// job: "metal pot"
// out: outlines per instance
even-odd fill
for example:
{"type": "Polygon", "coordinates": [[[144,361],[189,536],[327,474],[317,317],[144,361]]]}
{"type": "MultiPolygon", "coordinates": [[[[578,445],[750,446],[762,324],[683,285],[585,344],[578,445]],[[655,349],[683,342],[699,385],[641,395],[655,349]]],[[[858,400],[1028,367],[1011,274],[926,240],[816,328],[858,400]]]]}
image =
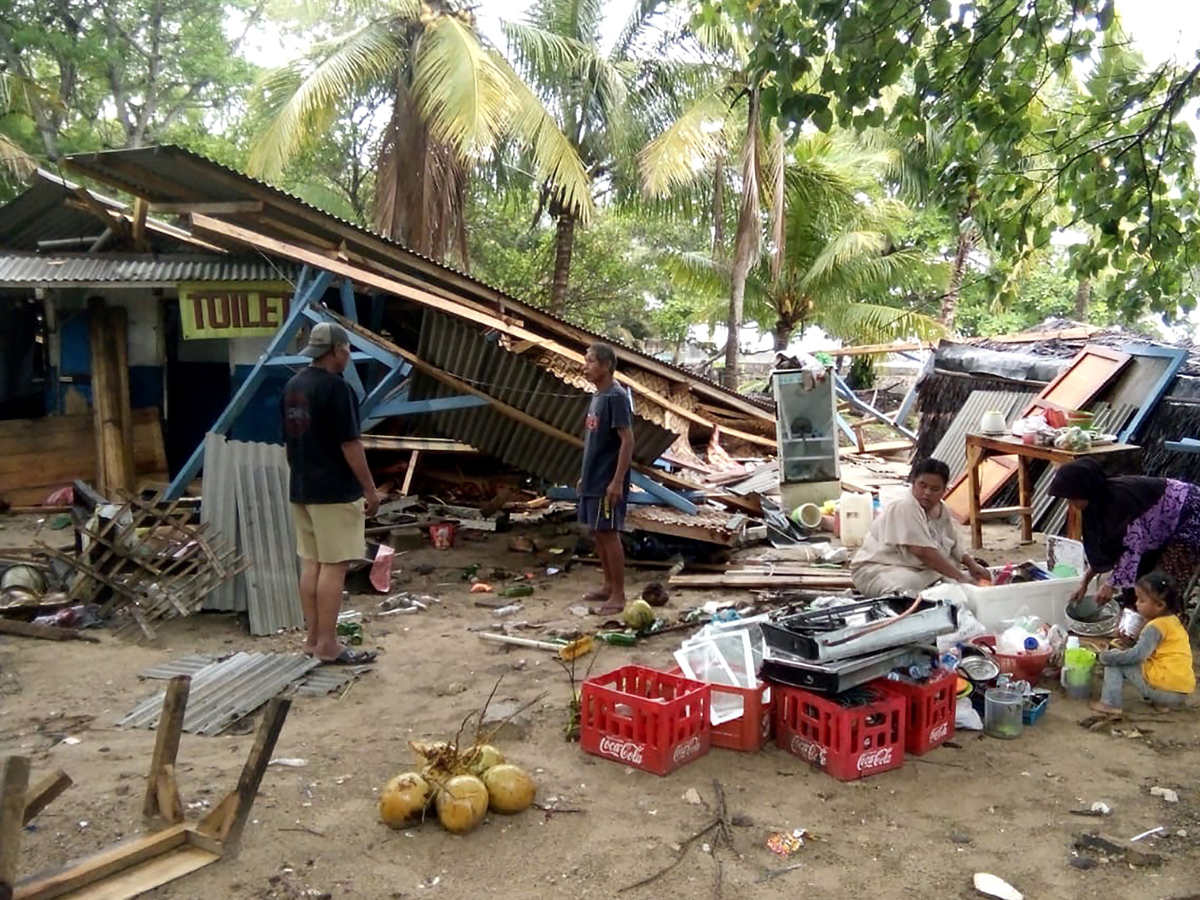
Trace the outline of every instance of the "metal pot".
{"type": "Polygon", "coordinates": [[[1123,608],[1117,621],[1117,634],[1131,642],[1136,642],[1142,630],[1146,624],[1146,620],[1132,608],[1123,608]]]}

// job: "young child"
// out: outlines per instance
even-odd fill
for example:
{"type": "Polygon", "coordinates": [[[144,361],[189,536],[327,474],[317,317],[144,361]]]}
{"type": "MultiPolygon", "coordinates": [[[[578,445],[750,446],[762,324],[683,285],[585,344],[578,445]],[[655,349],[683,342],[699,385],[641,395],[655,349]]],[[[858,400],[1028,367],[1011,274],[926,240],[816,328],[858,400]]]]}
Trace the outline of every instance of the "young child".
{"type": "Polygon", "coordinates": [[[1180,598],[1171,579],[1160,571],[1154,571],[1140,578],[1135,584],[1136,610],[1147,621],[1135,646],[1127,650],[1109,650],[1100,653],[1098,659],[1105,667],[1101,700],[1090,705],[1093,710],[1107,714],[1120,714],[1123,684],[1127,680],[1138,689],[1145,700],[1160,708],[1179,707],[1196,686],[1188,634],[1179,619],[1180,598]]]}

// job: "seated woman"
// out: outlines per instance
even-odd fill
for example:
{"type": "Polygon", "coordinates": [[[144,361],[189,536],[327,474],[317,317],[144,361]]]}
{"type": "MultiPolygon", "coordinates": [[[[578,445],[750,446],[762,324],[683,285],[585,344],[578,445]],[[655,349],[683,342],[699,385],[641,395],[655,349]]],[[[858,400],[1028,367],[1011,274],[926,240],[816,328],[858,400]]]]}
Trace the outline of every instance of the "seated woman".
{"type": "Polygon", "coordinates": [[[1200,566],[1200,487],[1180,480],[1138,476],[1109,477],[1094,459],[1086,458],[1061,466],[1049,486],[1049,495],[1066,499],[1070,506],[1082,512],[1083,543],[1087,564],[1083,582],[1070,601],[1072,607],[1085,597],[1089,585],[1097,574],[1108,572],[1107,581],[1097,592],[1098,603],[1105,604],[1119,588],[1126,606],[1132,605],[1134,585],[1139,576],[1156,569],[1171,577],[1181,590],[1187,590],[1200,566]]]}
{"type": "Polygon", "coordinates": [[[990,573],[973,559],[963,546],[949,512],[942,501],[948,487],[949,469],[945,463],[932,457],[915,462],[910,472],[911,492],[889,504],[875,520],[861,549],[851,561],[851,573],[854,587],[865,596],[876,597],[895,593],[913,595],[943,579],[967,583],[983,580],[991,582],[990,573]]]}

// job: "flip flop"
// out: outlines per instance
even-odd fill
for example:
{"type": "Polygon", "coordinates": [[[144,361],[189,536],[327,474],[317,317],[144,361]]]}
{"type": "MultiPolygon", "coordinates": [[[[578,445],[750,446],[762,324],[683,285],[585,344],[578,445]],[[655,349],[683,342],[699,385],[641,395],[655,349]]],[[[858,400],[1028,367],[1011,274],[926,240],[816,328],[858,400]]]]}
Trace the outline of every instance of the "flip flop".
{"type": "Polygon", "coordinates": [[[592,590],[584,593],[581,599],[583,603],[600,603],[608,600],[610,593],[599,590],[592,590]]]}
{"type": "Polygon", "coordinates": [[[336,659],[328,660],[321,660],[321,665],[363,665],[374,661],[378,655],[376,651],[355,650],[349,647],[344,647],[336,659]]]}

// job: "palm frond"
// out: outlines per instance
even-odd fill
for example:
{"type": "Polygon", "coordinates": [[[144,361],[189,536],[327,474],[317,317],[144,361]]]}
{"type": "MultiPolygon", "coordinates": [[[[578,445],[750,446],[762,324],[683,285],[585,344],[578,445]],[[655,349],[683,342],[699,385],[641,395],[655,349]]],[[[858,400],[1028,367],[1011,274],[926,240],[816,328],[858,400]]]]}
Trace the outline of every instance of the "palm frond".
{"type": "Polygon", "coordinates": [[[579,75],[587,71],[597,56],[595,49],[573,37],[525,22],[503,21],[501,24],[514,62],[536,83],[548,83],[560,79],[564,73],[579,75]]]}
{"type": "Polygon", "coordinates": [[[496,63],[496,56],[482,45],[472,30],[456,16],[438,16],[426,26],[414,49],[413,60],[413,93],[419,110],[435,139],[454,147],[464,158],[474,158],[491,149],[504,126],[511,107],[508,74],[496,63]]]}
{"type": "Polygon", "coordinates": [[[665,0],[637,0],[616,41],[609,55],[610,60],[627,59],[634,45],[645,30],[648,23],[659,14],[665,0]]]}
{"type": "Polygon", "coordinates": [[[317,47],[312,56],[266,73],[260,81],[261,98],[256,105],[258,112],[266,117],[266,124],[252,144],[248,165],[249,173],[271,179],[277,178],[290,158],[307,139],[323,131],[345,100],[364,87],[394,72],[401,63],[405,52],[384,20],[377,20],[339,38],[317,47]]]}
{"type": "Polygon", "coordinates": [[[909,309],[862,301],[822,305],[813,312],[811,321],[832,336],[844,340],[866,343],[885,343],[896,339],[913,338],[924,340],[933,340],[946,335],[945,326],[931,317],[909,309]]]}
{"type": "Polygon", "coordinates": [[[8,172],[16,178],[23,181],[33,175],[38,168],[37,161],[17,143],[7,136],[0,134],[0,168],[8,172]]]}
{"type": "Polygon", "coordinates": [[[529,153],[534,165],[536,180],[553,185],[567,208],[572,209],[584,224],[589,222],[593,207],[591,181],[580,156],[541,101],[501,56],[494,57],[498,66],[505,70],[509,94],[512,104],[508,130],[529,153]]]}
{"type": "Polygon", "coordinates": [[[665,130],[648,143],[639,155],[644,191],[652,197],[664,196],[673,189],[690,185],[718,156],[723,154],[729,142],[730,112],[727,85],[721,84],[704,93],[665,130]]]}

